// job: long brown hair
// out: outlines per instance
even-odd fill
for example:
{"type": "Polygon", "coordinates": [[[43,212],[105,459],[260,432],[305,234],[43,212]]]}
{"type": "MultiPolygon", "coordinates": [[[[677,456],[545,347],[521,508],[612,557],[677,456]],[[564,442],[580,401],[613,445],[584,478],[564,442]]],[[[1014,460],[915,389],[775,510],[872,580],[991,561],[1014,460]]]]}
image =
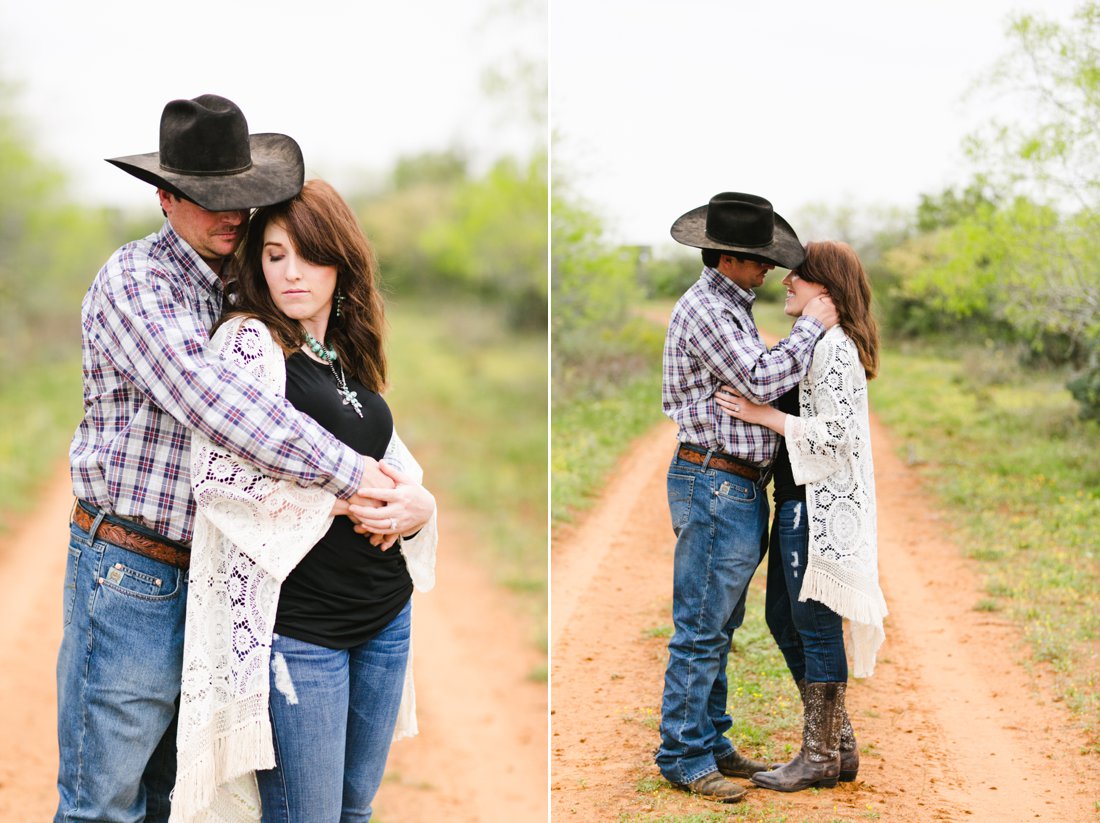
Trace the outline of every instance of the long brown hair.
{"type": "Polygon", "coordinates": [[[879,367],[878,346],[879,340],[877,324],[871,312],[872,296],[868,277],[856,252],[846,243],[834,241],[819,241],[806,243],[806,259],[795,273],[808,281],[824,285],[832,299],[839,316],[839,324],[855,344],[868,380],[875,377],[879,367]]]}
{"type": "Polygon", "coordinates": [[[349,206],[331,185],[321,180],[309,180],[296,197],[278,204],[257,209],[250,220],[245,239],[229,277],[227,311],[218,324],[232,316],[243,315],[256,317],[266,324],[274,338],[288,356],[304,344],[304,331],[298,321],[291,319],[276,308],[262,271],[262,254],[265,228],[275,221],[286,230],[297,254],[312,264],[337,267],[337,280],[335,304],[329,318],[326,344],[337,351],[340,363],[346,372],[372,391],[380,392],[385,388],[387,365],[383,347],[384,327],[384,306],[378,287],[378,269],[374,250],[349,206]]]}

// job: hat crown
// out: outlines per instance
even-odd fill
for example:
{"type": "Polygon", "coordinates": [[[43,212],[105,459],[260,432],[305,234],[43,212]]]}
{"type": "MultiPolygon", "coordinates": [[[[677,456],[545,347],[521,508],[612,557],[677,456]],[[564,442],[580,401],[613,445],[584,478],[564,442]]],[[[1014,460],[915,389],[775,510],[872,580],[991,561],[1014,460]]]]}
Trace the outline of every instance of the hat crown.
{"type": "Polygon", "coordinates": [[[231,101],[217,95],[206,94],[190,100],[175,100],[168,103],[163,110],[160,127],[160,168],[181,174],[203,175],[235,174],[249,169],[252,163],[248,126],[243,112],[231,101]]]}
{"type": "Polygon", "coordinates": [[[755,195],[735,192],[723,192],[712,197],[707,208],[705,228],[706,236],[720,243],[751,248],[767,246],[772,243],[774,237],[775,219],[772,204],[764,198],[755,195]]]}

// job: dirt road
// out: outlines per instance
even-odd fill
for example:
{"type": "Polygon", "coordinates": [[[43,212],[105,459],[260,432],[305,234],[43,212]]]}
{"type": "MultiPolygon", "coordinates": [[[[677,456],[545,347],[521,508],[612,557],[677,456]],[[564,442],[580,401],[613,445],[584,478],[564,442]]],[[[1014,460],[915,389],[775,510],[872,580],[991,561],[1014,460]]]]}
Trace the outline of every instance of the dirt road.
{"type": "MultiPolygon", "coordinates": [[[[437,586],[431,593],[414,595],[414,643],[420,736],[394,744],[382,789],[374,806],[380,823],[414,823],[447,819],[489,823],[545,820],[547,799],[546,683],[531,679],[529,674],[544,663],[507,592],[494,585],[471,555],[478,536],[462,526],[460,515],[441,503],[441,529],[437,586]]],[[[40,823],[51,818],[56,802],[55,659],[60,637],[60,593],[68,536],[66,522],[72,503],[66,467],[61,467],[34,513],[0,544],[0,823],[40,823]]]]}
{"type": "MultiPolygon", "coordinates": [[[[1080,754],[1085,739],[1074,730],[1064,707],[1051,700],[1050,679],[1042,665],[1021,665],[1028,657],[1016,629],[1004,619],[972,608],[984,596],[971,564],[963,559],[914,474],[899,460],[886,430],[872,422],[879,511],[880,572],[890,614],[886,624],[887,637],[874,678],[850,682],[848,703],[863,755],[858,782],[788,796],[755,788],[743,802],[769,811],[767,819],[824,821],[876,819],[901,823],[936,821],[1096,821],[1100,796],[1100,757],[1080,754]]],[[[671,623],[671,587],[674,540],[665,499],[665,474],[675,441],[675,427],[667,423],[639,440],[623,459],[593,512],[575,527],[554,534],[552,556],[552,659],[551,814],[555,821],[633,820],[719,811],[721,807],[668,788],[653,763],[667,640],[646,635],[646,630],[671,623]]]]}

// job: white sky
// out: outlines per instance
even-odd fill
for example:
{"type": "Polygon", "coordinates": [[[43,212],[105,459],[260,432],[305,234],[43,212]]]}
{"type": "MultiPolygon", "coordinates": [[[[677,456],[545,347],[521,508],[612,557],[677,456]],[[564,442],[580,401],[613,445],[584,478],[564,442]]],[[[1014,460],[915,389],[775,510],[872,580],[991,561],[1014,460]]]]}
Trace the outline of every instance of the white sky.
{"type": "Polygon", "coordinates": [[[508,13],[509,0],[311,0],[189,0],[172,4],[149,0],[14,0],[0,4],[0,80],[17,85],[16,110],[23,114],[43,154],[58,161],[71,176],[73,195],[86,202],[152,206],[151,188],[104,162],[103,158],[158,150],[159,115],[168,100],[214,93],[230,98],[243,109],[251,132],[287,132],[302,145],[308,176],[324,176],[337,185],[388,172],[397,156],[463,145],[480,165],[504,154],[528,155],[540,134],[521,118],[509,117],[509,104],[482,91],[483,72],[518,53],[545,63],[547,39],[545,2],[527,2],[541,9],[533,16],[508,13]]]}
{"type": "Polygon", "coordinates": [[[962,99],[977,77],[1009,48],[1004,31],[1011,12],[1028,11],[1065,22],[1078,3],[1071,0],[682,0],[553,0],[551,6],[551,116],[555,131],[552,160],[555,173],[606,219],[612,239],[671,247],[668,228],[676,217],[724,190],[751,192],[771,199],[777,211],[790,219],[808,204],[916,207],[919,195],[970,182],[972,170],[962,151],[962,138],[991,114],[989,97],[962,99]]]}

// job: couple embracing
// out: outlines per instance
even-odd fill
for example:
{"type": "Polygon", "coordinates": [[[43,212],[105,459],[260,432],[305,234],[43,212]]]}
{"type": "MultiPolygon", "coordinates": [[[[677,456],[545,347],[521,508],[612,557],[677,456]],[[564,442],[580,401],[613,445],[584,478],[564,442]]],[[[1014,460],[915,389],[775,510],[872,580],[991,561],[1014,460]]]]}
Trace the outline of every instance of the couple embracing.
{"type": "Polygon", "coordinates": [[[64,632],[58,661],[59,821],[265,821],[368,820],[392,739],[416,732],[410,661],[411,591],[433,586],[436,538],[434,497],[421,485],[422,471],[394,431],[393,415],[381,394],[387,383],[383,308],[373,250],[347,203],[323,180],[304,181],[303,155],[294,139],[282,134],[250,134],[243,112],[226,98],[208,94],[167,104],[161,118],[159,151],[109,161],[153,187],[166,221],[158,232],[119,248],[95,278],[82,304],[84,415],[69,449],[75,504],[65,581],[64,632]]]}
{"type": "Polygon", "coordinates": [[[842,620],[850,619],[854,676],[870,676],[881,641],[886,607],[878,582],[874,484],[866,384],[878,372],[878,339],[867,276],[853,249],[838,242],[802,242],[766,199],[749,194],[725,192],[678,218],[670,230],[676,242],[702,250],[703,273],[678,301],[670,319],[663,360],[663,409],[679,425],[678,445],[668,472],[668,500],[676,541],[673,589],[673,632],[665,678],[657,765],[673,786],[719,802],[738,802],[748,790],[728,777],[743,778],[762,788],[789,792],[856,779],[860,757],[845,703],[848,668],[842,620]],[[777,767],[743,756],[724,735],[733,726],[727,707],[727,662],[734,632],[743,622],[748,584],[766,553],[768,557],[766,621],[801,695],[804,715],[801,750],[791,762],[777,767]],[[775,266],[787,269],[785,313],[796,319],[789,335],[769,350],[760,336],[752,312],[755,292],[775,266]],[[775,515],[769,535],[767,485],[774,478],[775,515]]]}

